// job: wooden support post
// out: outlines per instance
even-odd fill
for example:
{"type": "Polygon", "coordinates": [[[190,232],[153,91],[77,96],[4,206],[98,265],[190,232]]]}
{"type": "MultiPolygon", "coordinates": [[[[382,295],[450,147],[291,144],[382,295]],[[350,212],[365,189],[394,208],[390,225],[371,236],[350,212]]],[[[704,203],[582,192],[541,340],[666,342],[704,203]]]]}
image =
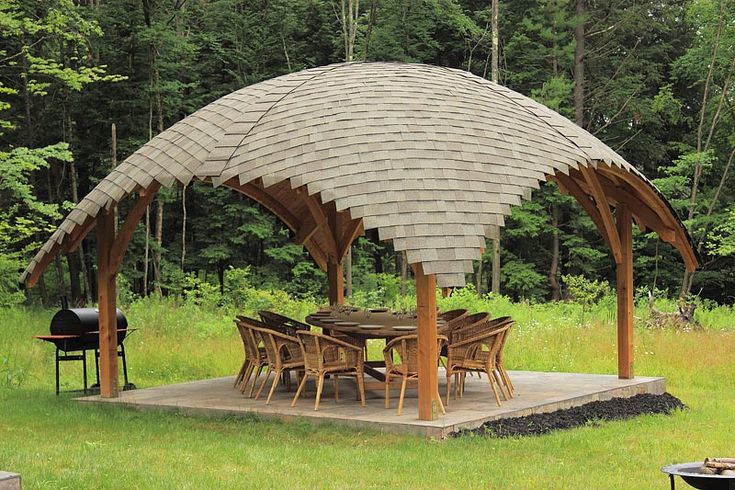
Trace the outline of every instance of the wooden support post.
{"type": "Polygon", "coordinates": [[[330,305],[340,304],[344,304],[344,282],[342,262],[337,260],[333,257],[329,257],[327,270],[328,282],[328,292],[330,305]]]}
{"type": "Polygon", "coordinates": [[[418,404],[419,412],[417,417],[421,420],[436,420],[439,403],[437,361],[438,356],[437,347],[436,275],[425,275],[421,264],[415,264],[414,268],[417,299],[418,355],[418,404]]]}
{"type": "Polygon", "coordinates": [[[618,353],[618,376],[622,379],[630,379],[634,378],[633,317],[633,266],[632,243],[632,219],[631,212],[627,204],[619,203],[616,213],[616,226],[621,248],[621,262],[617,264],[616,271],[617,305],[617,331],[618,353]]]}
{"type": "Polygon", "coordinates": [[[111,268],[111,253],[115,239],[114,210],[101,210],[97,220],[97,272],[98,294],[99,330],[100,395],[104,398],[114,398],[119,395],[117,341],[116,292],[116,270],[111,268]]]}

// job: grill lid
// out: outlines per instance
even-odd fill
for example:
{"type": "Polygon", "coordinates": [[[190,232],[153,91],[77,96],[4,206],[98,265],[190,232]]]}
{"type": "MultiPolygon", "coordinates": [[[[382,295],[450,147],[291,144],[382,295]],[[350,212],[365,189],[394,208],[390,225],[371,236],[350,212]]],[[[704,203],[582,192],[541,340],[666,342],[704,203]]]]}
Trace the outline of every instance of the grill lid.
{"type": "MultiPolygon", "coordinates": [[[[82,335],[86,333],[99,330],[99,311],[95,308],[75,308],[71,309],[63,309],[57,312],[52,319],[50,325],[50,331],[51,335],[82,335]]],[[[125,317],[121,311],[117,308],[116,312],[117,320],[117,330],[126,329],[128,325],[125,317]]]]}

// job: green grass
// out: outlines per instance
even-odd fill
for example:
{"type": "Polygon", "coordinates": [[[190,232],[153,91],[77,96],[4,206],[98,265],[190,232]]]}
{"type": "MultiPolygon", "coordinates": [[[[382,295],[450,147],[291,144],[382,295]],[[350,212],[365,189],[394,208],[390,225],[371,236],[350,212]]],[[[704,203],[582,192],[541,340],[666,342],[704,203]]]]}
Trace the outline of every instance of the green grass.
{"type": "MultiPolygon", "coordinates": [[[[636,368],[639,375],[666,375],[670,390],[691,408],[670,416],[645,416],[622,422],[609,422],[532,438],[499,439],[470,437],[441,442],[327,426],[316,428],[304,422],[282,423],[253,419],[198,418],[169,413],[141,412],[122,408],[79,405],[68,395],[54,397],[52,348],[30,337],[45,332],[52,312],[17,309],[0,311],[0,469],[21,472],[26,488],[315,488],[461,488],[666,488],[667,481],[658,468],[669,463],[701,459],[707,456],[733,456],[732,420],[735,392],[735,331],[725,313],[718,312],[718,325],[694,332],[636,330],[636,368]]],[[[231,313],[145,300],[126,309],[131,324],[141,329],[127,342],[132,380],[140,387],[232,374],[240,361],[241,345],[229,321],[231,313]]],[[[615,373],[615,331],[605,306],[584,313],[575,305],[516,305],[496,299],[494,303],[469,306],[491,307],[495,315],[510,313],[520,321],[508,345],[507,360],[511,368],[520,369],[615,373]]],[[[80,378],[78,366],[64,366],[65,389],[76,388],[80,378]]]]}

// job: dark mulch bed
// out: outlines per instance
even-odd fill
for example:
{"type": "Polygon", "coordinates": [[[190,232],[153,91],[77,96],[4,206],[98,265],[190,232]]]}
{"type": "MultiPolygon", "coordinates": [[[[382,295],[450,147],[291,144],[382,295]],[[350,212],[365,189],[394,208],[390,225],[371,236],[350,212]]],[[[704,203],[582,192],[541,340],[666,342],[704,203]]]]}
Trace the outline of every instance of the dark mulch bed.
{"type": "Polygon", "coordinates": [[[505,437],[535,435],[545,434],[557,430],[577,427],[604,420],[619,420],[632,418],[644,414],[668,414],[677,409],[686,409],[685,405],[677,398],[668,393],[659,395],[647,394],[641,394],[628,398],[614,398],[604,401],[595,401],[579,406],[547,413],[534,414],[521,417],[501,419],[488,422],[475,429],[456,432],[453,436],[474,435],[497,437],[505,437]]]}

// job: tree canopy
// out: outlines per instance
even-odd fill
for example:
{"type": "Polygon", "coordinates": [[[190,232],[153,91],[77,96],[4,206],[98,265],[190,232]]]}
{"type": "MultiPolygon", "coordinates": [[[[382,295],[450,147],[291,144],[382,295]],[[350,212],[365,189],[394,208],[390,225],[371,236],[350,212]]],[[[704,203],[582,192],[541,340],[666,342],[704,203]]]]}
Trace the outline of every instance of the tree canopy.
{"type": "MultiPolygon", "coordinates": [[[[119,162],[154,135],[204,105],[238,88],[294,71],[344,60],[349,52],[353,60],[418,62],[461,68],[490,79],[492,45],[490,0],[291,0],[257,1],[225,0],[7,0],[0,11],[0,275],[14,278],[0,283],[0,303],[24,300],[12,284],[16,273],[68,210],[119,162]]],[[[579,123],[639,168],[658,185],[686,223],[704,260],[702,271],[687,276],[676,251],[651,235],[635,235],[635,280],[639,286],[673,295],[695,293],[729,304],[734,299],[726,292],[735,286],[735,184],[730,177],[735,150],[735,27],[735,4],[730,0],[645,1],[641,0],[499,0],[499,82],[529,96],[579,123]]],[[[133,294],[176,291],[190,276],[223,287],[226,270],[249,268],[251,280],[264,287],[276,287],[298,295],[321,295],[325,288],[324,276],[276,218],[251,200],[232,191],[196,184],[160,193],[133,239],[122,272],[133,294]]],[[[567,279],[580,275],[603,281],[614,281],[614,262],[593,224],[573,199],[561,195],[553,184],[546,184],[512,214],[501,234],[501,291],[513,297],[539,300],[564,297],[567,279]]],[[[78,303],[94,297],[94,242],[90,237],[77,252],[59,257],[27,300],[49,302],[60,294],[78,303]]],[[[357,288],[397,283],[384,275],[406,275],[403,258],[370,232],[353,246],[353,280],[357,288]]],[[[490,275],[479,275],[479,290],[488,291],[490,275]]],[[[492,263],[488,254],[483,265],[487,271],[492,263]]]]}

